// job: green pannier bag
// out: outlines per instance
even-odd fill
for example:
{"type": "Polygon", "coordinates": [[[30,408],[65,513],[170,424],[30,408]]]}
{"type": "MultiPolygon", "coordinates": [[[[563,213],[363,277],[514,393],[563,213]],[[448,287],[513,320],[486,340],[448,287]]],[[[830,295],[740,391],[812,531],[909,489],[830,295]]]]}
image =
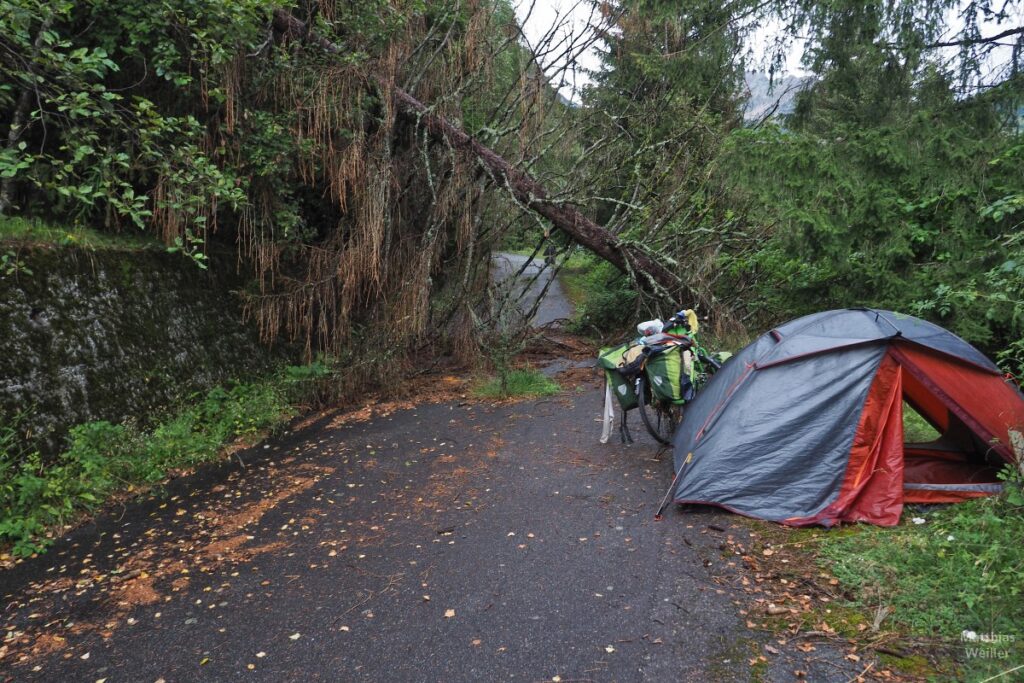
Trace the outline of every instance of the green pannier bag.
{"type": "Polygon", "coordinates": [[[649,380],[651,391],[655,398],[665,401],[680,402],[683,398],[683,348],[679,346],[672,346],[662,351],[651,355],[646,364],[645,373],[649,380]]]}
{"type": "Polygon", "coordinates": [[[618,370],[624,363],[624,354],[636,344],[626,343],[615,347],[601,349],[598,358],[599,365],[604,369],[607,381],[620,406],[624,410],[630,410],[638,406],[638,402],[633,387],[630,383],[618,370]]]}

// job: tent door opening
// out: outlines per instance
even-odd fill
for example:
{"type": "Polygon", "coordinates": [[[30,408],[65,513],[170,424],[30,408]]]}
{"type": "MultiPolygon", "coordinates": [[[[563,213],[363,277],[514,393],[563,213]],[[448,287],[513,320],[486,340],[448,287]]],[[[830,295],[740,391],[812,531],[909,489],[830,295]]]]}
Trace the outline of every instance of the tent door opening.
{"type": "Polygon", "coordinates": [[[897,351],[893,355],[901,365],[903,400],[939,434],[934,440],[922,443],[907,442],[903,444],[904,503],[951,503],[1000,493],[1001,485],[998,476],[1003,461],[988,446],[981,436],[968,427],[967,421],[975,422],[969,414],[935,383],[935,379],[925,377],[921,361],[927,362],[927,357],[920,359],[897,351]]]}

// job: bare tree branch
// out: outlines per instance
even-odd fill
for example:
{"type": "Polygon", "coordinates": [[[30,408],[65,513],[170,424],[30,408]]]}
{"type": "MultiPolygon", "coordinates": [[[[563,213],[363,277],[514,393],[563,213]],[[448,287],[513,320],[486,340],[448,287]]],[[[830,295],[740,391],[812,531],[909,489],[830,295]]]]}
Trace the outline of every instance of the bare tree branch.
{"type": "Polygon", "coordinates": [[[994,43],[1004,38],[1011,36],[1024,34],[1024,26],[1019,26],[991,36],[985,37],[970,38],[958,40],[937,42],[924,45],[924,49],[932,49],[946,47],[967,47],[977,45],[994,43]]]}
{"type": "MultiPolygon", "coordinates": [[[[638,244],[621,239],[589,219],[572,206],[553,202],[544,188],[530,175],[514,167],[496,153],[442,117],[434,114],[431,109],[400,88],[379,80],[377,86],[390,93],[399,110],[417,119],[433,137],[446,141],[456,149],[473,154],[498,186],[507,187],[520,204],[551,222],[558,229],[595,254],[636,279],[639,286],[656,295],[675,301],[705,302],[706,297],[699,296],[679,277],[638,244]]],[[[306,28],[305,24],[283,9],[275,9],[273,15],[274,27],[286,40],[305,37],[307,44],[313,44],[332,54],[341,54],[342,47],[306,28]]]]}

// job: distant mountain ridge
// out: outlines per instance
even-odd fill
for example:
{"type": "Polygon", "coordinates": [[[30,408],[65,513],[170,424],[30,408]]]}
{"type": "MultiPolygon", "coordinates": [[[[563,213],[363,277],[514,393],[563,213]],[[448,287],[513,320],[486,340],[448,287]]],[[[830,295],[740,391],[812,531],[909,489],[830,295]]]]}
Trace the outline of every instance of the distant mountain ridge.
{"type": "Polygon", "coordinates": [[[812,78],[808,76],[803,77],[793,76],[776,77],[773,84],[767,74],[749,70],[743,74],[748,97],[744,107],[744,120],[748,122],[759,120],[767,115],[774,119],[791,113],[794,109],[796,94],[810,83],[812,78]]]}

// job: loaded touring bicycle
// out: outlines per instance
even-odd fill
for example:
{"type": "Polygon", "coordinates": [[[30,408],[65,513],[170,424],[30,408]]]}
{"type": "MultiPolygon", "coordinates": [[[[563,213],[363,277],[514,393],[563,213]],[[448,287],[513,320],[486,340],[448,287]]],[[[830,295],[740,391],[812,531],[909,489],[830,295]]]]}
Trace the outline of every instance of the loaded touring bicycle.
{"type": "Polygon", "coordinates": [[[600,350],[598,361],[606,377],[605,401],[603,413],[604,426],[601,442],[608,442],[614,417],[614,397],[622,411],[619,428],[622,443],[633,443],[628,425],[627,412],[637,409],[646,428],[659,443],[668,445],[681,420],[685,404],[692,399],[712,374],[720,368],[728,354],[711,354],[700,346],[697,335],[699,324],[694,310],[682,310],[664,322],[656,319],[638,325],[639,338],[617,346],[600,350]]]}

